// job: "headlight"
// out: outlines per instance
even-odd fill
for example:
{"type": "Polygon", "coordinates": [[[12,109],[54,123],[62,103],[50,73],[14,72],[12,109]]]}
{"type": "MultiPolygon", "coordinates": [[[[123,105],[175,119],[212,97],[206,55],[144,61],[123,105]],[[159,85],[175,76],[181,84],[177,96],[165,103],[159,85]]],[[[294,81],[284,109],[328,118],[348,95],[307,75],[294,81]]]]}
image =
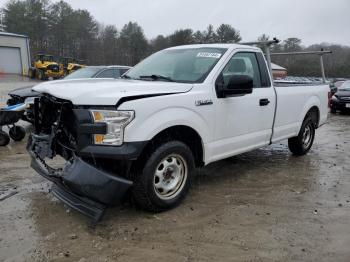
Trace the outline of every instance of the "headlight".
{"type": "Polygon", "coordinates": [[[94,134],[94,143],[102,145],[120,145],[123,143],[124,135],[124,130],[127,125],[133,120],[134,116],[134,111],[122,111],[100,110],[89,110],[92,114],[95,123],[106,123],[107,127],[107,131],[106,134],[94,134]]]}
{"type": "Polygon", "coordinates": [[[332,100],[338,100],[337,96],[333,95],[332,98],[332,100]]]}

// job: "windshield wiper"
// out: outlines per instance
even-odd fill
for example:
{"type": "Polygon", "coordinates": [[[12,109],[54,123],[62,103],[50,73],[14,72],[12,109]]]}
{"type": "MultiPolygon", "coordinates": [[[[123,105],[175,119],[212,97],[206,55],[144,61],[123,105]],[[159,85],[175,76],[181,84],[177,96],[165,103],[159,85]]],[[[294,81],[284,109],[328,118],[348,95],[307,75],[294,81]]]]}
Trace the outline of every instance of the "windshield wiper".
{"type": "Polygon", "coordinates": [[[170,82],[174,82],[174,80],[172,78],[160,75],[153,74],[151,75],[144,75],[140,76],[140,79],[146,78],[150,78],[155,81],[160,80],[166,80],[170,82]]]}

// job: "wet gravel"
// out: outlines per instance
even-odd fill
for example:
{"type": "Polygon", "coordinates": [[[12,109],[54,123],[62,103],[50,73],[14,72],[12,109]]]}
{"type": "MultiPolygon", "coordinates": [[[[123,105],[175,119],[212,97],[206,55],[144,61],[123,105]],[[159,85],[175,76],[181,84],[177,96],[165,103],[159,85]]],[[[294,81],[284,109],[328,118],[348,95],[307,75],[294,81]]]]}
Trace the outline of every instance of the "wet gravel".
{"type": "MultiPolygon", "coordinates": [[[[139,210],[129,203],[110,209],[101,223],[95,226],[86,218],[75,212],[68,209],[50,194],[50,184],[29,168],[29,158],[25,151],[25,142],[13,143],[0,149],[0,261],[169,261],[350,261],[350,123],[350,115],[331,115],[327,124],[321,127],[317,132],[314,146],[308,155],[296,158],[289,153],[286,143],[277,144],[217,162],[197,171],[193,187],[182,205],[173,210],[158,214],[147,213],[139,210]],[[16,192],[3,200],[1,198],[10,192],[16,192]]],[[[3,83],[0,78],[0,96],[4,95],[3,83]]]]}

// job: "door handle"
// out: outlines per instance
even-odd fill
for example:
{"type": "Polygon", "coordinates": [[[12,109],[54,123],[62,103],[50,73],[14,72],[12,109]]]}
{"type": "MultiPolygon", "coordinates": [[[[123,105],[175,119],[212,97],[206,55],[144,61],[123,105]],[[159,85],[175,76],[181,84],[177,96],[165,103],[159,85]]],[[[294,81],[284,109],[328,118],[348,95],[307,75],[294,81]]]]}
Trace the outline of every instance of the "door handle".
{"type": "Polygon", "coordinates": [[[264,99],[260,99],[259,103],[261,107],[262,106],[266,106],[270,103],[269,99],[265,98],[264,99]]]}

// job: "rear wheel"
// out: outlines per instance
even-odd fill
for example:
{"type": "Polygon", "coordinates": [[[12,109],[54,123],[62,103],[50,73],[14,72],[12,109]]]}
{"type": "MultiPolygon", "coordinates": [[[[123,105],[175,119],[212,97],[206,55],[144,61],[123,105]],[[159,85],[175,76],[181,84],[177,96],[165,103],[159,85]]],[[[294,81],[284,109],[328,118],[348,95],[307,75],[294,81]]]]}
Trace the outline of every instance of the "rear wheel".
{"type": "Polygon", "coordinates": [[[298,136],[289,139],[288,141],[288,145],[291,152],[295,155],[302,156],[300,155],[305,155],[311,148],[314,140],[315,134],[315,124],[311,116],[307,116],[304,121],[301,128],[299,133],[298,136]]]}
{"type": "Polygon", "coordinates": [[[157,148],[144,163],[142,167],[135,171],[134,179],[134,185],[132,191],[133,197],[139,206],[148,211],[159,212],[175,207],[181,202],[186,195],[190,187],[193,168],[194,170],[194,159],[191,150],[184,143],[177,141],[172,141],[164,144],[157,148]]]}
{"type": "Polygon", "coordinates": [[[0,131],[0,146],[5,146],[9,144],[10,140],[10,139],[9,135],[4,132],[5,131],[0,131]]]}
{"type": "Polygon", "coordinates": [[[19,141],[23,140],[26,134],[25,129],[22,127],[18,126],[14,126],[10,128],[9,133],[10,137],[15,141],[19,141]]]}

